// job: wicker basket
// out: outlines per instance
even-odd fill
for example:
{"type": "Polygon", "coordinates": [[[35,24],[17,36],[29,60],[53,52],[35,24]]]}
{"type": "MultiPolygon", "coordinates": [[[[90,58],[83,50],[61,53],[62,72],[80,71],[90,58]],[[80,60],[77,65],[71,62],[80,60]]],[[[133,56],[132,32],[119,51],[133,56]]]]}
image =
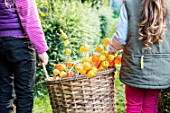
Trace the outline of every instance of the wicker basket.
{"type": "Polygon", "coordinates": [[[85,75],[77,75],[73,77],[65,78],[58,80],[50,80],[46,79],[46,82],[50,97],[53,113],[116,113],[115,91],[114,84],[114,73],[115,69],[108,69],[108,70],[100,72],[97,73],[93,78],[87,79],[85,75]]]}

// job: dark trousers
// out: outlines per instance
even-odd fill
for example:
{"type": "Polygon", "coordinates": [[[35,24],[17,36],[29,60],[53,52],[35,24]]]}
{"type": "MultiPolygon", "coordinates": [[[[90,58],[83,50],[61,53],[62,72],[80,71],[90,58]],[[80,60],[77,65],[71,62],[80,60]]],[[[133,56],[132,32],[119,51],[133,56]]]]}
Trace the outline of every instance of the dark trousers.
{"type": "Polygon", "coordinates": [[[23,39],[19,38],[9,37],[0,37],[0,113],[11,113],[13,109],[12,104],[12,96],[13,88],[12,86],[14,82],[14,86],[16,95],[16,112],[19,113],[32,113],[33,103],[33,86],[34,86],[36,67],[35,69],[36,64],[35,51],[30,43],[28,39],[24,38],[23,39]]]}

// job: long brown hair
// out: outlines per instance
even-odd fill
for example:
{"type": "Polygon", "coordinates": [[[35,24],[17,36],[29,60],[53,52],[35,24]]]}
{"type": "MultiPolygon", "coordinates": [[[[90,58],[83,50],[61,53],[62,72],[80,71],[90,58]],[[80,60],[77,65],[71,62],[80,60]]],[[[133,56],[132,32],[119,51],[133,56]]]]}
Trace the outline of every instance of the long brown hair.
{"type": "Polygon", "coordinates": [[[166,21],[168,14],[167,0],[144,0],[143,8],[142,13],[142,20],[138,24],[139,27],[138,32],[140,36],[139,40],[143,40],[145,46],[148,47],[152,44],[156,43],[157,42],[162,41],[164,31],[166,30],[166,21]]]}

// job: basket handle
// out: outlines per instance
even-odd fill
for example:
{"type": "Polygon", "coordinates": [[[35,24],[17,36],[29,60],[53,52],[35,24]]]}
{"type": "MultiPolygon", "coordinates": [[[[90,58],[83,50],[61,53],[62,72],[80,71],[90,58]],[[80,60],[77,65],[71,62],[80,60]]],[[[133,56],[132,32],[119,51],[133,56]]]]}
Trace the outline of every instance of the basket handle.
{"type": "Polygon", "coordinates": [[[44,63],[43,64],[42,62],[43,70],[45,74],[46,79],[50,78],[49,77],[48,73],[46,69],[46,67],[44,63]]]}

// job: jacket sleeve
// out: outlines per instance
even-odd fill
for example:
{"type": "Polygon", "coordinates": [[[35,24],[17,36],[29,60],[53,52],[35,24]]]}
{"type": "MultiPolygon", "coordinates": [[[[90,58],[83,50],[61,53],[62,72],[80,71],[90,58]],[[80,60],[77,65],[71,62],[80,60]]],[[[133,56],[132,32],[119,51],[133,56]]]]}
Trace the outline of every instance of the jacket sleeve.
{"type": "Polygon", "coordinates": [[[48,49],[48,48],[45,38],[42,28],[41,23],[40,21],[38,12],[35,0],[16,0],[16,5],[17,9],[23,28],[30,40],[37,52],[39,54],[46,52],[48,49]]]}
{"type": "Polygon", "coordinates": [[[124,4],[123,4],[120,11],[120,15],[119,18],[118,23],[115,29],[116,32],[114,33],[109,45],[108,50],[108,51],[113,52],[115,52],[120,49],[123,49],[123,45],[127,44],[126,43],[127,36],[128,30],[128,21],[127,12],[124,4]]]}

